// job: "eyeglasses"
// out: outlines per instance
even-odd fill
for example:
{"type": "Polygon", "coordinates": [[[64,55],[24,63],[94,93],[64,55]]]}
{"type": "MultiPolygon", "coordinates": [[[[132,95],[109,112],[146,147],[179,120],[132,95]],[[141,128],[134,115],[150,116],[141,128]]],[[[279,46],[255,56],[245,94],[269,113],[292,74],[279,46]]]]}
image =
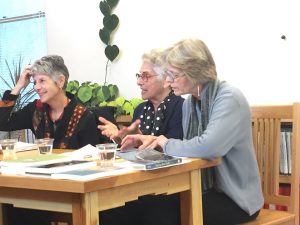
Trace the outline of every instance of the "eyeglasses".
{"type": "Polygon", "coordinates": [[[147,72],[144,72],[140,73],[136,73],[136,79],[137,79],[141,78],[144,82],[147,82],[150,77],[159,76],[157,75],[152,75],[147,72]]]}
{"type": "Polygon", "coordinates": [[[169,70],[166,70],[165,72],[167,77],[173,82],[174,80],[183,76],[185,75],[182,73],[175,73],[169,70]]]}

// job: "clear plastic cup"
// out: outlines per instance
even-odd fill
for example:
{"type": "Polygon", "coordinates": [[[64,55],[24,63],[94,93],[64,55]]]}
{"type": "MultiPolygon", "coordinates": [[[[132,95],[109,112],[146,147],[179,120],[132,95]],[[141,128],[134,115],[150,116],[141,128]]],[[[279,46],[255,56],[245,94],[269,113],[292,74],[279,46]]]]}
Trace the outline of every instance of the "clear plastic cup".
{"type": "Polygon", "coordinates": [[[44,138],[40,139],[35,139],[35,144],[37,144],[38,148],[40,154],[52,154],[53,144],[54,139],[50,138],[44,138]]]}
{"type": "Polygon", "coordinates": [[[0,144],[3,156],[3,160],[8,160],[17,158],[16,157],[16,151],[15,146],[17,142],[17,139],[2,139],[4,140],[0,140],[0,144]]]}
{"type": "Polygon", "coordinates": [[[114,165],[116,154],[116,152],[118,145],[114,143],[107,143],[103,144],[99,144],[95,146],[98,148],[99,154],[99,160],[98,165],[101,167],[113,167],[114,165]]]}

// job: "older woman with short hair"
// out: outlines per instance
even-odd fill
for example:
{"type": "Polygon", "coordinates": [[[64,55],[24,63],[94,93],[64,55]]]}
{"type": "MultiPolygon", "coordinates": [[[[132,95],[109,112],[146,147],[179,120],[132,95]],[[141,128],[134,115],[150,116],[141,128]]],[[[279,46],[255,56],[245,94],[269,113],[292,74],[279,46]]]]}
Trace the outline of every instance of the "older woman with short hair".
{"type": "MultiPolygon", "coordinates": [[[[97,122],[94,115],[82,105],[78,103],[75,97],[70,93],[66,93],[65,90],[69,77],[69,73],[62,57],[57,55],[49,55],[37,60],[31,65],[27,65],[21,74],[14,88],[5,92],[2,101],[0,101],[0,130],[7,131],[25,129],[31,129],[36,138],[43,138],[47,137],[54,138],[53,148],[72,149],[77,149],[88,144],[97,145],[99,138],[97,131],[97,122]],[[31,79],[34,83],[34,90],[40,98],[30,103],[20,110],[15,112],[12,112],[15,103],[22,89],[27,87],[31,79]]],[[[35,224],[50,225],[50,217],[49,212],[25,209],[8,206],[7,211],[9,220],[9,224],[15,225],[28,224],[35,224]]]]}
{"type": "MultiPolygon", "coordinates": [[[[161,59],[165,51],[159,49],[155,49],[147,53],[142,56],[142,64],[139,73],[136,74],[137,84],[141,90],[141,95],[145,102],[141,104],[134,110],[133,121],[131,125],[120,130],[113,124],[100,117],[99,121],[105,124],[98,127],[102,130],[102,134],[106,135],[111,139],[120,141],[129,134],[136,133],[154,136],[164,135],[169,138],[173,138],[182,139],[183,134],[182,127],[182,106],[184,99],[174,94],[170,86],[165,80],[166,77],[161,59]]],[[[130,202],[123,207],[109,210],[101,213],[101,225],[117,225],[121,224],[126,225],[180,225],[180,212],[179,197],[177,193],[172,195],[143,196],[136,201],[130,202]]]]}
{"type": "Polygon", "coordinates": [[[142,59],[142,64],[139,73],[136,74],[137,84],[141,90],[141,97],[146,101],[138,106],[135,110],[134,113],[131,126],[118,130],[117,126],[101,117],[98,119],[105,125],[100,125],[99,128],[102,132],[102,134],[114,140],[120,142],[128,134],[138,133],[148,135],[153,135],[155,136],[164,135],[169,138],[177,138],[181,139],[183,135],[181,119],[182,117],[182,105],[184,100],[182,97],[174,95],[173,91],[169,85],[165,80],[166,77],[162,65],[161,57],[163,56],[163,50],[159,49],[154,49],[147,53],[143,54],[142,59]]]}
{"type": "Polygon", "coordinates": [[[48,55],[36,60],[33,65],[28,65],[20,75],[20,77],[14,88],[5,92],[2,101],[0,101],[0,130],[7,131],[23,129],[31,129],[36,138],[40,138],[49,137],[54,138],[53,148],[60,148],[77,149],[88,144],[94,145],[98,143],[97,124],[94,115],[82,105],[78,103],[75,97],[70,93],[66,93],[65,90],[69,77],[69,73],[62,57],[57,55],[48,55]],[[34,90],[40,98],[30,103],[22,109],[16,112],[12,112],[15,103],[22,89],[27,87],[31,79],[34,83],[34,90]]]}

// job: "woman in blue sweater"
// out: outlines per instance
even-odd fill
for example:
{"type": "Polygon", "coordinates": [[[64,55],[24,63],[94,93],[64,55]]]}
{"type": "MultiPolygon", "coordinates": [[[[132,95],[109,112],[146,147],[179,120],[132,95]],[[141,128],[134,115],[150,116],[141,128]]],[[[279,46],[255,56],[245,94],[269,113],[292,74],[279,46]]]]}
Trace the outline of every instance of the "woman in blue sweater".
{"type": "Polygon", "coordinates": [[[256,158],[252,145],[250,108],[246,99],[240,91],[226,82],[218,81],[214,60],[209,50],[201,40],[193,39],[187,39],[179,42],[167,50],[165,55],[167,79],[175,95],[190,94],[183,103],[183,124],[184,136],[183,140],[168,138],[163,135],[157,137],[146,135],[127,135],[122,142],[122,149],[133,146],[139,146],[139,148],[158,148],[170,155],[186,157],[197,157],[209,159],[222,156],[222,163],[216,167],[202,171],[203,205],[203,217],[205,225],[234,225],[252,220],[256,218],[263,204],[261,185],[256,158]]]}

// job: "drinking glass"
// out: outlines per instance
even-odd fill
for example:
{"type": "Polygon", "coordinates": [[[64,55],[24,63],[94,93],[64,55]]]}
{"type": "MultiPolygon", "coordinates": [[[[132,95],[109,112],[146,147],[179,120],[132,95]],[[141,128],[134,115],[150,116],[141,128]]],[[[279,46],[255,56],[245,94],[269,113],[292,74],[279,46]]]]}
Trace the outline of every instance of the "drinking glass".
{"type": "Polygon", "coordinates": [[[40,154],[52,154],[53,144],[54,139],[50,138],[43,138],[39,139],[35,139],[35,144],[37,144],[38,148],[40,154]]]}
{"type": "Polygon", "coordinates": [[[103,144],[99,144],[95,146],[98,148],[99,154],[99,162],[98,164],[102,167],[113,167],[116,155],[116,151],[118,146],[118,144],[112,143],[107,143],[103,144]]]}
{"type": "Polygon", "coordinates": [[[17,143],[17,139],[2,139],[4,140],[0,140],[0,143],[3,156],[3,160],[7,160],[16,158],[16,153],[15,144],[17,143]]]}

